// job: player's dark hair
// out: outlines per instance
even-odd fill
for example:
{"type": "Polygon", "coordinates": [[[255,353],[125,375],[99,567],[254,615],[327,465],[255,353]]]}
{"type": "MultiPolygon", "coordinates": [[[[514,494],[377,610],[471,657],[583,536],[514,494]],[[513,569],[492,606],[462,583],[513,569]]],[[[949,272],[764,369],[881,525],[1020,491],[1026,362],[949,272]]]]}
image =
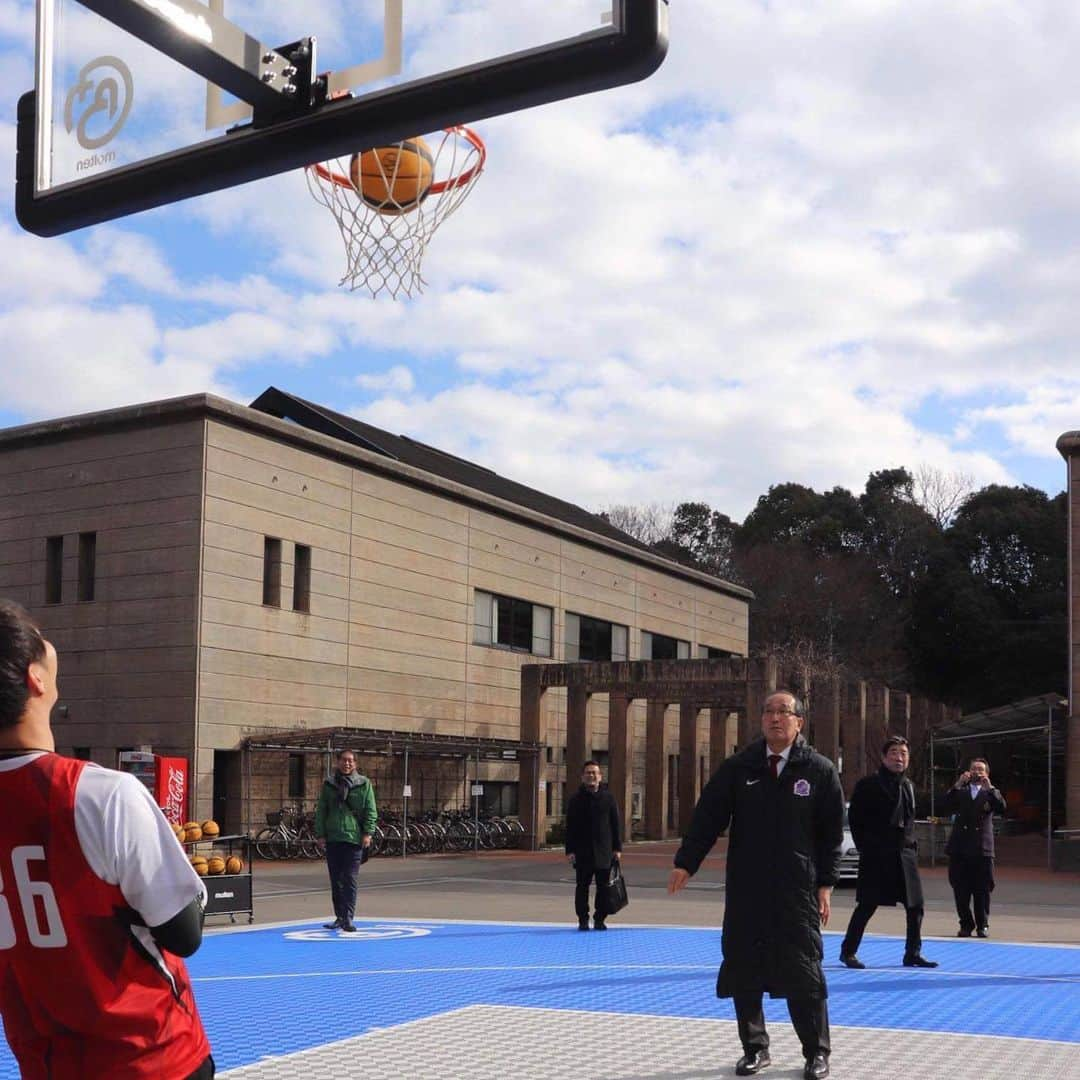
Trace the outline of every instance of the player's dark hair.
{"type": "Polygon", "coordinates": [[[590,766],[596,766],[598,769],[601,768],[599,764],[596,760],[590,759],[585,762],[582,767],[582,774],[584,770],[590,766]]]}
{"type": "Polygon", "coordinates": [[[42,660],[46,652],[44,640],[39,630],[26,611],[14,601],[0,599],[0,728],[11,727],[20,721],[31,693],[27,684],[27,673],[31,664],[42,660]]]}
{"type": "Polygon", "coordinates": [[[882,746],[881,753],[883,757],[889,750],[892,746],[909,746],[909,741],[903,736],[894,734],[887,738],[882,746]]]}

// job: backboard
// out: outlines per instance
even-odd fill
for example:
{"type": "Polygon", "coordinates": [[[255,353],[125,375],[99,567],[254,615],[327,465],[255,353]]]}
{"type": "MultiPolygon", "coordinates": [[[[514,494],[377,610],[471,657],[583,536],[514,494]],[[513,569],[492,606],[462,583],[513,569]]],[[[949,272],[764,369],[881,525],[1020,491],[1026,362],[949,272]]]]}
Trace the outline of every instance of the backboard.
{"type": "Polygon", "coordinates": [[[16,213],[23,229],[49,236],[443,128],[644,79],[661,64],[667,48],[667,0],[324,0],[306,4],[264,0],[38,0],[36,88],[19,100],[16,213]]]}

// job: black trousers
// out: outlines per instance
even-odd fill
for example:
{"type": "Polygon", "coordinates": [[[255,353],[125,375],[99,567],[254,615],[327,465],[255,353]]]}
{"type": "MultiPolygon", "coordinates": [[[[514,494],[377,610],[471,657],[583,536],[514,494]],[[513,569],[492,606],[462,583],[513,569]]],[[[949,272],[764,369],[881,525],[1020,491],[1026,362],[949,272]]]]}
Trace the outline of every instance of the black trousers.
{"type": "Polygon", "coordinates": [[[186,1080],[213,1080],[215,1073],[215,1064],[212,1056],[208,1056],[202,1063],[186,1080]]]}
{"type": "Polygon", "coordinates": [[[587,922],[589,914],[589,897],[590,883],[595,880],[596,888],[594,902],[594,917],[602,921],[606,917],[605,890],[610,874],[610,866],[597,867],[590,863],[583,863],[577,859],[575,866],[576,883],[575,894],[575,909],[579,922],[587,922]]]}
{"type": "MultiPolygon", "coordinates": [[[[828,1056],[831,1050],[827,1004],[826,999],[794,998],[788,997],[787,1002],[788,1012],[802,1047],[804,1057],[808,1059],[820,1053],[828,1056]]],[[[763,994],[735,995],[734,1002],[740,1040],[746,1053],[750,1054],[768,1048],[770,1039],[766,1029],[763,1007],[763,994]]]]}
{"type": "Polygon", "coordinates": [[[326,858],[330,881],[334,916],[345,924],[351,922],[355,913],[358,877],[362,851],[360,845],[343,842],[326,842],[326,858]]]}
{"type": "Polygon", "coordinates": [[[955,903],[961,929],[966,932],[979,928],[986,928],[989,924],[990,894],[993,887],[993,858],[989,856],[953,857],[949,865],[949,880],[953,890],[955,903]]]}
{"type": "MultiPolygon", "coordinates": [[[[851,916],[840,950],[841,956],[853,955],[858,951],[866,926],[877,909],[878,905],[858,903],[851,916]]],[[[921,905],[916,907],[905,907],[907,928],[906,928],[905,956],[915,956],[921,952],[921,925],[925,911],[921,905]]]]}

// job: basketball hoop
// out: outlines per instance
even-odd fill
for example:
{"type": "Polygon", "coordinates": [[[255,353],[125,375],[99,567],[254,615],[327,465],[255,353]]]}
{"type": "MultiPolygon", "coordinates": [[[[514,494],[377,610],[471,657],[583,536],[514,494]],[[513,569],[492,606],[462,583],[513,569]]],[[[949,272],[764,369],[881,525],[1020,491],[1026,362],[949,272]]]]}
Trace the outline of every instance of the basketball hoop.
{"type": "MultiPolygon", "coordinates": [[[[374,298],[385,292],[394,298],[409,297],[424,291],[421,263],[429,240],[441,223],[456,210],[470,193],[486,162],[486,148],[481,138],[466,126],[453,126],[430,141],[430,185],[418,190],[419,181],[411,178],[411,198],[406,199],[398,193],[407,183],[399,174],[403,154],[393,154],[392,148],[308,166],[305,171],[311,195],[331,212],[338,226],[346,250],[346,271],[338,284],[351,290],[366,289],[374,298]],[[373,203],[363,188],[373,178],[384,192],[380,201],[373,203]],[[373,162],[374,173],[360,179],[360,160],[373,162]],[[384,163],[384,150],[391,153],[389,170],[384,163]]],[[[409,140],[395,145],[402,149],[420,141],[426,154],[429,147],[423,140],[409,140]]]]}

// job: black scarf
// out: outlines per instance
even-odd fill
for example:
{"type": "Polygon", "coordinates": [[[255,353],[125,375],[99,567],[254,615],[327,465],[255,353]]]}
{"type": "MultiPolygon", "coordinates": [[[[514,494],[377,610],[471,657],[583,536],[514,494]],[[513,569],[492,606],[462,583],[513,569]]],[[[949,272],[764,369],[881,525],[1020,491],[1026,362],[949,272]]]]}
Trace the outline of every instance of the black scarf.
{"type": "Polygon", "coordinates": [[[347,805],[348,797],[352,788],[359,786],[362,781],[361,777],[355,773],[347,775],[339,771],[335,771],[333,779],[341,805],[347,805]]]}
{"type": "Polygon", "coordinates": [[[890,825],[906,831],[914,821],[915,811],[913,784],[907,778],[893,772],[884,766],[880,766],[878,779],[888,794],[896,800],[890,820],[890,825]]]}

